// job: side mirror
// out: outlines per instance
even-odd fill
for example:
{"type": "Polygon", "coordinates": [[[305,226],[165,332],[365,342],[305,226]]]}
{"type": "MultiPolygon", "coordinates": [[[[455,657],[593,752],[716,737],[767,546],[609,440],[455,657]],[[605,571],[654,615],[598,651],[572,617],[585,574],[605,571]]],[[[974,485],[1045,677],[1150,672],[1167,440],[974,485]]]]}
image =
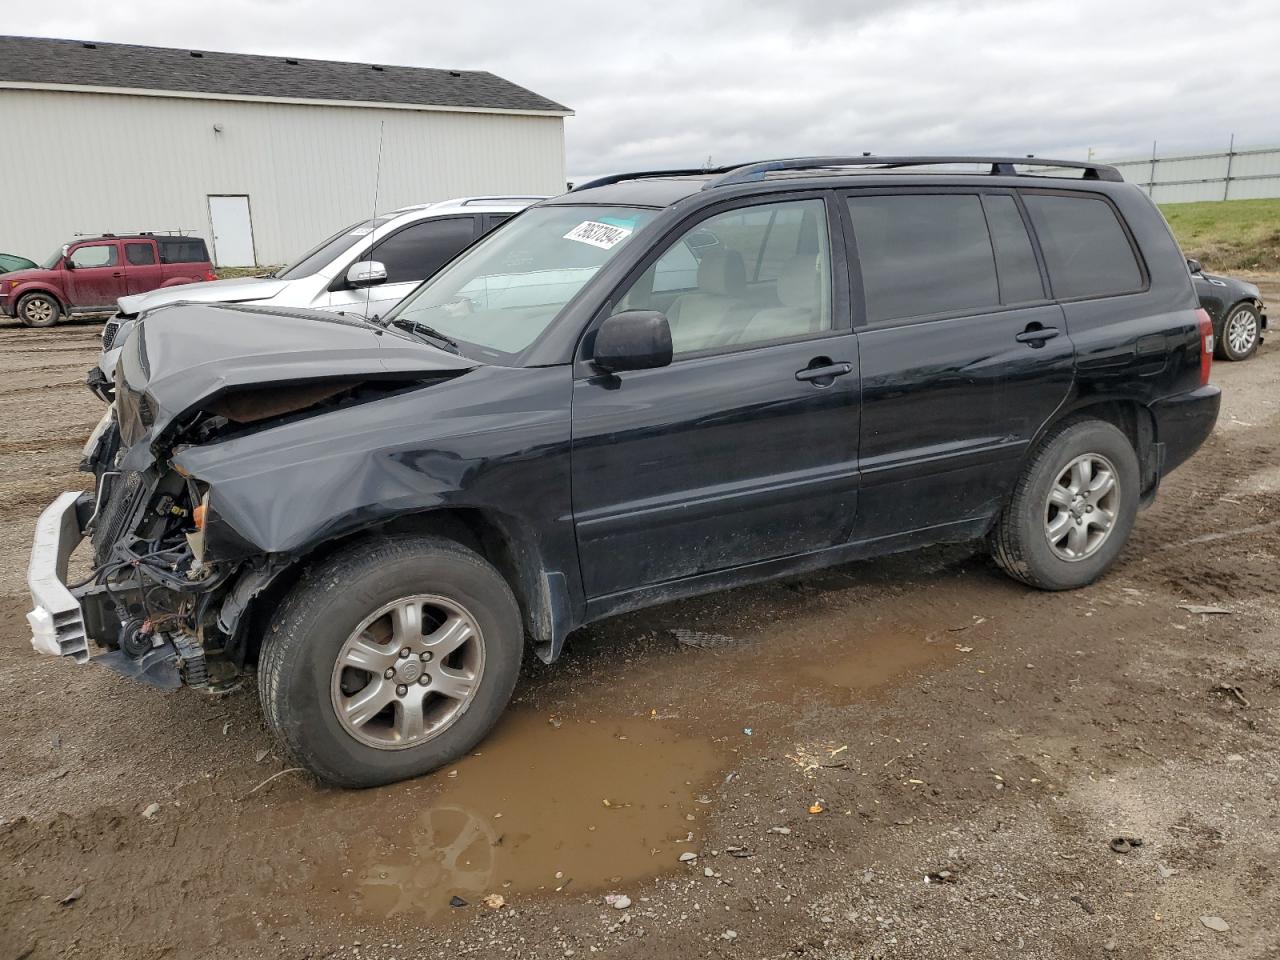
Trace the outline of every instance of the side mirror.
{"type": "Polygon", "coordinates": [[[61,254],[63,262],[63,266],[67,269],[74,269],[74,265],[71,260],[69,253],[70,249],[69,244],[64,244],[61,249],[61,254]]]}
{"type": "Polygon", "coordinates": [[[1203,266],[1199,260],[1192,258],[1188,258],[1186,262],[1189,269],[1192,274],[1199,274],[1203,272],[1203,266]]]}
{"type": "Polygon", "coordinates": [[[594,344],[592,360],[599,367],[608,372],[648,369],[662,367],[671,364],[673,351],[670,327],[665,315],[658,311],[634,310],[616,314],[605,319],[597,331],[594,344]]]}
{"type": "Polygon", "coordinates": [[[383,263],[376,261],[362,261],[355,262],[348,270],[346,276],[346,282],[349,287],[356,288],[365,288],[384,283],[387,279],[387,270],[383,263]]]}

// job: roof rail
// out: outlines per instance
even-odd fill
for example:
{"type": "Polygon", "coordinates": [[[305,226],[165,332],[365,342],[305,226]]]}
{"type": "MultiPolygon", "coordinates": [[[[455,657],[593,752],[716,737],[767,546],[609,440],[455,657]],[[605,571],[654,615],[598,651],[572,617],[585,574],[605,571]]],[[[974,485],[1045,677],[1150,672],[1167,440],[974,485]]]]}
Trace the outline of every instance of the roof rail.
{"type": "MultiPolygon", "coordinates": [[[[1123,177],[1115,167],[1104,164],[1069,161],[1044,160],[1031,157],[935,156],[896,156],[882,157],[864,155],[856,157],[837,156],[784,159],[749,164],[730,169],[703,185],[702,190],[763,180],[769,173],[792,170],[796,171],[846,167],[873,167],[888,171],[906,167],[946,164],[990,164],[989,174],[993,176],[1017,176],[1016,166],[1032,166],[1083,170],[1083,179],[1123,182],[1123,177]]],[[[636,174],[617,178],[625,179],[636,174]]]]}
{"type": "Polygon", "coordinates": [[[698,168],[645,171],[615,174],[594,179],[575,186],[569,193],[605,186],[625,181],[653,177],[665,177],[694,176],[712,174],[725,174],[741,167],[735,165],[715,168],[698,168]]]}
{"type": "Polygon", "coordinates": [[[474,197],[463,201],[461,206],[482,205],[518,201],[526,201],[535,202],[547,199],[546,195],[496,195],[492,196],[474,197]]]}

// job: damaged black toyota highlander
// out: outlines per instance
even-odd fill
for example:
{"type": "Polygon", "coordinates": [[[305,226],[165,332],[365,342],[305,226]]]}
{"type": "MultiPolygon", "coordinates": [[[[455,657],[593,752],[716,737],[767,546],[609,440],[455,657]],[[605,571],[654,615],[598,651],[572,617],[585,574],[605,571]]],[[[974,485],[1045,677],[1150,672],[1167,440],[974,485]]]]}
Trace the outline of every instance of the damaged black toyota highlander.
{"type": "Polygon", "coordinates": [[[1181,255],[1155,206],[1111,167],[1001,160],[851,157],[766,162],[741,168],[608,177],[531,208],[466,251],[381,321],[306,311],[180,303],[150,311],[127,342],[116,370],[114,403],[84,450],[95,491],[63,493],[40,517],[29,572],[33,645],[42,652],[99,664],[160,687],[223,688],[254,672],[267,722],[291,756],[327,782],[364,787],[422,773],[464,754],[489,730],[511,697],[526,641],[549,663],[573,629],[611,613],[939,541],[981,540],[1010,575],[1045,590],[1087,585],[1116,561],[1141,508],[1214,427],[1220,394],[1208,381],[1213,339],[1181,255]]]}

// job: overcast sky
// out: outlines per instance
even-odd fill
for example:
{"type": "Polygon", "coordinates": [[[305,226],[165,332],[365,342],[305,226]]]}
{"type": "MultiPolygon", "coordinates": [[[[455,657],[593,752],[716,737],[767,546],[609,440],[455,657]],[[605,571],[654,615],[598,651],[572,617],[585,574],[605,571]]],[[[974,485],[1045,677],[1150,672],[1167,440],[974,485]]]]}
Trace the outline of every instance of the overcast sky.
{"type": "Polygon", "coordinates": [[[1280,143],[1280,5],[1274,0],[1242,0],[1222,7],[1195,0],[860,0],[649,0],[640,4],[576,0],[501,0],[439,3],[416,0],[213,0],[189,6],[166,0],[58,0],[54,3],[9,5],[0,30],[16,34],[492,71],[576,110],[565,126],[570,178],[605,172],[834,152],[925,153],[969,151],[1083,158],[1091,147],[1100,158],[1121,159],[1149,154],[1153,139],[1165,151],[1224,148],[1233,131],[1238,146],[1280,143]]]}

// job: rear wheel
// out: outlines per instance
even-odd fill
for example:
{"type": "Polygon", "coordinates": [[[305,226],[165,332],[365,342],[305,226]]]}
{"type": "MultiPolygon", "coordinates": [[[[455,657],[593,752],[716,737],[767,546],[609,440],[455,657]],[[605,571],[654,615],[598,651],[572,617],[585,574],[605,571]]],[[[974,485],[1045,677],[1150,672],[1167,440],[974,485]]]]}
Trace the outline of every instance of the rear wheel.
{"type": "Polygon", "coordinates": [[[57,300],[50,295],[43,293],[29,293],[20,299],[16,307],[16,313],[21,322],[30,327],[49,327],[57,323],[62,313],[61,307],[57,300]]]}
{"type": "Polygon", "coordinates": [[[1253,304],[1243,303],[1234,307],[1224,320],[1217,340],[1215,352],[1219,359],[1231,361],[1241,361],[1247,359],[1255,353],[1260,342],[1261,321],[1257,311],[1253,304]]]}
{"type": "Polygon", "coordinates": [[[267,723],[293,759],[328,783],[352,787],[374,786],[426,773],[465,754],[487,733],[503,711],[514,688],[523,649],[523,628],[515,599],[501,575],[477,554],[451,541],[430,537],[370,540],[310,568],[278,610],[260,654],[259,691],[267,723]]]}
{"type": "Polygon", "coordinates": [[[992,535],[993,554],[1002,568],[1014,578],[1045,590],[1074,589],[1094,581],[1112,564],[1123,547],[1134,522],[1140,495],[1139,464],[1130,439],[1111,423],[1092,419],[1068,422],[1049,432],[1028,462],[992,535]]]}

